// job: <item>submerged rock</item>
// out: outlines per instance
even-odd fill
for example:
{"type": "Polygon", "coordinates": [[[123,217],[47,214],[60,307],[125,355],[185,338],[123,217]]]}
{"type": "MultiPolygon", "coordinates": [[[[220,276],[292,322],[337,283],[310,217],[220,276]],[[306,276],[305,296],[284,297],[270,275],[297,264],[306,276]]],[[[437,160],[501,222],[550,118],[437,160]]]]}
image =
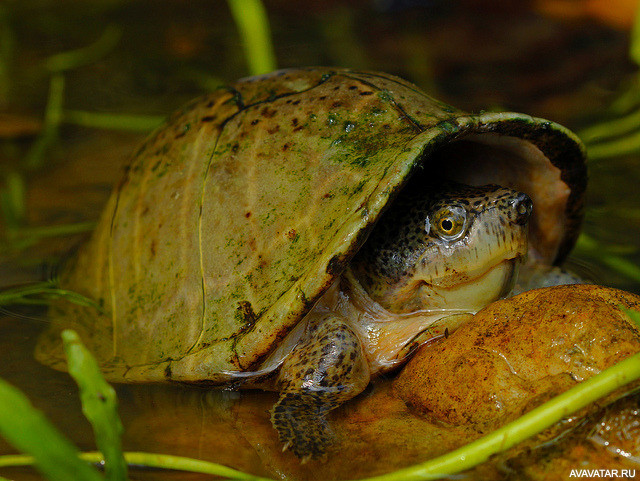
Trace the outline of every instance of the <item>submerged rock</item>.
{"type": "Polygon", "coordinates": [[[429,420],[457,425],[472,424],[482,431],[501,425],[547,399],[572,387],[640,350],[640,331],[621,308],[640,310],[640,298],[632,294],[614,289],[589,285],[573,285],[533,290],[508,299],[495,302],[476,314],[473,319],[445,340],[423,348],[400,374],[394,385],[395,392],[417,413],[429,420]]]}

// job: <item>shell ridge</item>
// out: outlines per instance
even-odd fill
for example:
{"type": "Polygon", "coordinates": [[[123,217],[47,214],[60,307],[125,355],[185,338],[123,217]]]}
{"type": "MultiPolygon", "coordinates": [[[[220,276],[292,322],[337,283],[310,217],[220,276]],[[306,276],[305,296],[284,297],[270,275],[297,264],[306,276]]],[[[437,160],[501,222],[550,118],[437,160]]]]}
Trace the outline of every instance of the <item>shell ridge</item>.
{"type": "Polygon", "coordinates": [[[284,93],[277,95],[270,96],[266,98],[249,104],[245,104],[241,92],[232,87],[227,87],[226,90],[240,97],[239,101],[234,97],[239,110],[224,120],[221,124],[221,129],[224,129],[227,123],[245,110],[259,105],[271,103],[277,100],[291,96],[303,94],[312,90],[318,87],[337,74],[335,71],[329,72],[315,84],[305,89],[297,91],[284,93]]]}
{"type": "Polygon", "coordinates": [[[204,264],[202,238],[202,218],[204,201],[207,181],[212,163],[217,149],[219,140],[225,127],[229,119],[227,119],[221,127],[216,138],[213,148],[209,157],[202,181],[201,195],[198,219],[198,250],[200,269],[202,297],[202,307],[200,323],[200,333],[198,337],[195,341],[180,358],[187,356],[195,347],[199,345],[203,337],[204,333],[206,306],[207,301],[206,294],[204,264]]]}
{"type": "MultiPolygon", "coordinates": [[[[400,120],[406,119],[411,126],[418,132],[421,132],[425,130],[423,126],[416,120],[411,116],[398,104],[393,96],[390,92],[387,92],[388,96],[384,100],[388,102],[400,115],[400,120]]],[[[363,79],[363,78],[356,76],[349,75],[345,73],[344,76],[346,77],[355,79],[368,86],[378,92],[385,92],[385,90],[376,85],[376,84],[363,79]]],[[[398,82],[395,82],[401,85],[403,85],[398,82]]]]}
{"type": "Polygon", "coordinates": [[[429,98],[429,100],[436,100],[426,94],[418,87],[414,84],[394,75],[383,75],[377,72],[373,72],[364,70],[346,70],[343,74],[347,77],[363,81],[362,76],[373,78],[378,78],[393,82],[403,88],[405,88],[421,96],[429,98]]]}
{"type": "Polygon", "coordinates": [[[117,192],[113,213],[111,217],[109,238],[108,239],[108,262],[109,284],[110,301],[111,305],[112,331],[112,354],[114,358],[117,356],[117,322],[116,305],[115,284],[113,240],[116,218],[118,211],[121,189],[119,185],[117,192]]]}

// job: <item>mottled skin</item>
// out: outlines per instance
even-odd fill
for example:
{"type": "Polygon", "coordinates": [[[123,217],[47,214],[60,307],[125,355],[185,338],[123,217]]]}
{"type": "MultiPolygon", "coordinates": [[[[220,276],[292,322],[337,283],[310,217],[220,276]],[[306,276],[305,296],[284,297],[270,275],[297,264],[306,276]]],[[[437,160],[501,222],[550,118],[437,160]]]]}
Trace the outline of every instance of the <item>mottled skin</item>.
{"type": "Polygon", "coordinates": [[[272,412],[272,422],[286,448],[290,447],[301,458],[321,456],[332,440],[326,417],[328,412],[364,390],[373,375],[404,360],[407,353],[402,348],[432,323],[446,318],[448,312],[471,312],[508,293],[513,285],[516,264],[526,252],[527,223],[532,210],[531,200],[524,194],[494,185],[471,187],[449,182],[423,184],[417,179],[405,190],[382,219],[348,269],[338,295],[332,290],[304,320],[305,329],[290,353],[282,360],[274,387],[281,395],[272,412]],[[406,338],[396,339],[393,346],[383,350],[390,359],[376,359],[373,348],[408,315],[416,318],[406,338]],[[370,329],[361,329],[367,321],[366,314],[359,309],[364,297],[368,306],[385,313],[372,321],[380,324],[370,329]],[[465,296],[451,295],[463,288],[465,296]],[[345,310],[344,304],[352,304],[353,310],[345,310]],[[359,284],[358,293],[354,293],[354,284],[359,284]]]}

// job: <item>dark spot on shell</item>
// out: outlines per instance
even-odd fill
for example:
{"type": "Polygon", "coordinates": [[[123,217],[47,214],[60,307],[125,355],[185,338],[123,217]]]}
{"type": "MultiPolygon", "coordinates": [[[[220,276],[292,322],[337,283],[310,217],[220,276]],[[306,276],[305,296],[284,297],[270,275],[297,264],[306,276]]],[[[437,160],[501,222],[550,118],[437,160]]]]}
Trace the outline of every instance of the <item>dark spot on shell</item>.
{"type": "Polygon", "coordinates": [[[372,95],[373,93],[373,91],[361,91],[359,94],[363,96],[372,95]]]}
{"type": "Polygon", "coordinates": [[[335,277],[342,273],[345,268],[345,262],[341,255],[334,255],[330,260],[326,267],[326,271],[330,276],[335,277]]]}
{"type": "Polygon", "coordinates": [[[168,364],[165,369],[164,372],[164,376],[169,379],[172,377],[172,371],[171,366],[172,365],[168,364]]]}
{"type": "Polygon", "coordinates": [[[245,300],[243,301],[239,301],[237,311],[238,315],[243,322],[248,326],[252,326],[257,319],[257,317],[250,302],[245,300]]]}
{"type": "Polygon", "coordinates": [[[327,99],[327,96],[320,96],[318,99],[318,100],[323,101],[327,99]]]}
{"type": "Polygon", "coordinates": [[[210,115],[201,118],[201,122],[208,122],[212,121],[216,118],[215,115],[210,115]]]}
{"type": "Polygon", "coordinates": [[[261,115],[266,118],[272,118],[277,112],[275,109],[271,110],[267,107],[266,107],[261,111],[261,115]]]}
{"type": "Polygon", "coordinates": [[[355,90],[359,88],[355,85],[352,85],[348,87],[350,91],[351,90],[355,90]]]}
{"type": "Polygon", "coordinates": [[[300,102],[299,98],[298,100],[293,101],[292,104],[293,105],[298,105],[300,102]]]}
{"type": "Polygon", "coordinates": [[[252,214],[251,212],[246,212],[245,215],[246,218],[250,218],[252,214]]]}
{"type": "Polygon", "coordinates": [[[298,125],[299,122],[297,118],[293,118],[292,120],[292,124],[294,127],[298,125]]]}
{"type": "Polygon", "coordinates": [[[343,104],[343,103],[339,101],[336,101],[331,104],[331,108],[337,108],[342,106],[343,104]]]}
{"type": "Polygon", "coordinates": [[[151,241],[150,248],[150,252],[152,257],[155,257],[157,251],[156,248],[156,241],[155,239],[151,241]]]}
{"type": "Polygon", "coordinates": [[[231,152],[235,154],[236,153],[238,152],[239,148],[239,144],[237,141],[236,144],[235,142],[231,148],[231,152]]]}
{"type": "Polygon", "coordinates": [[[188,123],[182,127],[180,132],[175,135],[175,139],[181,138],[182,137],[186,135],[190,128],[190,124],[188,123]]]}
{"type": "Polygon", "coordinates": [[[282,150],[284,152],[288,150],[291,146],[291,144],[292,143],[288,142],[283,145],[282,150]]]}
{"type": "Polygon", "coordinates": [[[296,233],[295,229],[290,229],[286,234],[286,236],[290,239],[294,239],[296,237],[296,233]]]}
{"type": "Polygon", "coordinates": [[[159,168],[162,163],[162,159],[160,159],[152,166],[151,171],[154,172],[159,168]]]}
{"type": "Polygon", "coordinates": [[[215,103],[215,101],[214,100],[210,100],[206,105],[207,108],[212,108],[215,103]]]}
{"type": "Polygon", "coordinates": [[[255,119],[251,121],[251,125],[254,126],[259,123],[260,119],[255,119]]]}

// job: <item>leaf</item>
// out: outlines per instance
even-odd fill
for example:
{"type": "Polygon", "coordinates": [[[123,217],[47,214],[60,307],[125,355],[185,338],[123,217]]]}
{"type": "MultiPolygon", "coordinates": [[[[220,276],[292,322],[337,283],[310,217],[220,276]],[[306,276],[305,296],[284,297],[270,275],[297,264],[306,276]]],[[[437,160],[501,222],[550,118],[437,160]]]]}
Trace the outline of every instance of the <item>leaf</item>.
{"type": "Polygon", "coordinates": [[[104,379],[94,358],[81,342],[77,333],[71,330],[65,330],[62,334],[65,352],[67,356],[69,373],[79,386],[83,413],[92,425],[98,449],[103,453],[105,461],[105,469],[106,479],[110,481],[122,481],[127,479],[127,466],[122,452],[121,439],[123,428],[117,412],[117,399],[115,391],[104,379]]]}
{"type": "Polygon", "coordinates": [[[245,54],[249,67],[250,75],[260,75],[276,69],[276,60],[271,38],[269,22],[264,5],[260,0],[228,0],[228,4],[244,45],[245,54]]]}
{"type": "Polygon", "coordinates": [[[78,293],[64,289],[58,288],[55,281],[45,281],[43,282],[31,283],[11,288],[0,290],[0,306],[16,304],[29,305],[47,305],[51,299],[65,299],[78,305],[95,308],[98,312],[100,310],[99,306],[92,300],[78,293]]]}
{"type": "Polygon", "coordinates": [[[78,457],[78,451],[73,444],[62,435],[44,416],[41,412],[33,407],[25,395],[5,381],[0,379],[0,432],[4,438],[20,451],[32,455],[35,459],[36,468],[47,478],[52,481],[66,481],[70,480],[85,481],[100,481],[104,479],[89,464],[78,457]]]}

